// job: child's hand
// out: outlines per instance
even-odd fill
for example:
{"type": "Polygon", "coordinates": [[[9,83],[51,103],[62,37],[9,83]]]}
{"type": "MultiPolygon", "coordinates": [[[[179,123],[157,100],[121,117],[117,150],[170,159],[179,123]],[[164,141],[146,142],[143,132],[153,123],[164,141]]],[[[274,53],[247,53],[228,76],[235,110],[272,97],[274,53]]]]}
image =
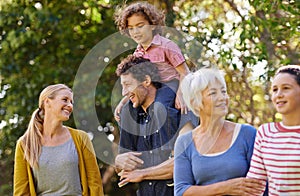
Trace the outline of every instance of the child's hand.
{"type": "Polygon", "coordinates": [[[120,102],[115,109],[114,113],[114,117],[117,122],[121,121],[120,120],[120,113],[123,106],[123,104],[124,103],[120,102]]]}
{"type": "Polygon", "coordinates": [[[188,110],[188,109],[182,97],[182,94],[181,93],[177,93],[177,95],[175,101],[175,107],[176,109],[180,109],[181,110],[181,114],[187,114],[188,110]]]}
{"type": "Polygon", "coordinates": [[[125,97],[123,97],[121,101],[119,103],[115,109],[114,113],[114,117],[117,122],[121,121],[120,120],[120,115],[122,108],[124,105],[125,104],[126,104],[129,99],[126,95],[125,97]]]}

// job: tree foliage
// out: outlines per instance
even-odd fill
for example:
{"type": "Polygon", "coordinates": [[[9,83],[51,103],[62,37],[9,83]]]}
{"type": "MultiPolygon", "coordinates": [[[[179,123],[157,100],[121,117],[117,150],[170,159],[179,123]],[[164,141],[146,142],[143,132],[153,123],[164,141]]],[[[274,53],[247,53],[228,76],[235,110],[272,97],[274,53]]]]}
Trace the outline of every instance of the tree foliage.
{"type": "MultiPolygon", "coordinates": [[[[17,138],[24,133],[31,114],[34,109],[38,107],[38,96],[42,88],[50,84],[57,83],[64,83],[72,87],[73,81],[77,70],[83,58],[93,46],[108,35],[116,31],[112,20],[113,8],[104,1],[89,0],[81,1],[47,1],[39,2],[28,0],[17,0],[15,1],[5,1],[1,3],[1,18],[0,23],[1,31],[0,74],[1,78],[0,117],[1,129],[0,136],[1,140],[0,169],[6,172],[0,174],[1,181],[0,185],[7,184],[11,184],[12,178],[12,166],[15,142],[17,138]]],[[[100,100],[99,109],[107,108],[107,100],[100,100]]],[[[103,123],[111,120],[111,115],[102,115],[103,123]]],[[[69,124],[74,124],[71,120],[69,124]]]]}
{"type": "MultiPolygon", "coordinates": [[[[0,4],[0,111],[0,167],[1,171],[0,178],[0,195],[9,195],[11,191],[14,148],[17,138],[24,133],[32,111],[38,107],[38,96],[42,88],[52,83],[64,83],[72,87],[78,69],[83,59],[96,44],[117,31],[113,22],[113,14],[116,7],[120,2],[116,0],[61,0],[43,1],[21,0],[3,0],[0,4]]],[[[225,71],[231,102],[230,112],[227,118],[237,122],[245,122],[257,126],[265,122],[279,119],[270,105],[269,91],[270,79],[279,66],[287,64],[299,64],[300,16],[299,1],[265,1],[253,0],[249,1],[239,0],[205,0],[201,1],[191,0],[181,1],[163,0],[152,0],[148,2],[166,10],[167,25],[173,27],[182,32],[185,38],[181,46],[192,69],[204,66],[216,65],[225,71]]],[[[106,68],[97,87],[95,95],[95,106],[101,124],[112,120],[111,92],[117,79],[114,73],[116,65],[127,52],[114,59],[109,59],[109,64],[106,68]]],[[[105,51],[105,55],[119,48],[119,44],[112,44],[110,51],[105,51]]],[[[74,126],[72,119],[68,124],[74,126]]]]}
{"type": "Polygon", "coordinates": [[[275,70],[280,66],[288,64],[299,64],[299,41],[300,37],[299,28],[299,2],[295,1],[273,1],[271,2],[254,0],[250,1],[226,0],[209,1],[209,0],[198,2],[192,0],[190,1],[179,1],[175,3],[174,9],[177,13],[176,27],[186,32],[203,45],[202,51],[196,57],[191,59],[196,64],[204,66],[210,66],[215,65],[222,69],[226,72],[226,78],[228,85],[228,89],[232,103],[228,117],[233,121],[249,123],[257,126],[264,122],[276,120],[275,111],[271,108],[269,93],[270,85],[269,81],[275,70]]]}

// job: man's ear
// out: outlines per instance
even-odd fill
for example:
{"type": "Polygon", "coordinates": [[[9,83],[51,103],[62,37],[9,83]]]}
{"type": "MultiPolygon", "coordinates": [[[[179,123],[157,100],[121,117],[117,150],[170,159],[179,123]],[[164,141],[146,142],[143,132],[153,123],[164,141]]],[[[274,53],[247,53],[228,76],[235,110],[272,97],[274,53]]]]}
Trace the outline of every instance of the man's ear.
{"type": "Polygon", "coordinates": [[[145,76],[145,81],[144,82],[147,87],[150,86],[152,81],[150,76],[148,75],[145,76]]]}

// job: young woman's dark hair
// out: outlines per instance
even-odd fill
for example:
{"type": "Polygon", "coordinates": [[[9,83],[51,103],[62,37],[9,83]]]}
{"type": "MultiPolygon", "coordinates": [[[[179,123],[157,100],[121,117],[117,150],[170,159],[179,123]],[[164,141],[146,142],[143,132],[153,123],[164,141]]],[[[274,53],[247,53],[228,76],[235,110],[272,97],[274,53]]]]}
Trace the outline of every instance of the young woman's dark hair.
{"type": "Polygon", "coordinates": [[[278,69],[276,73],[276,75],[280,73],[287,73],[291,75],[293,75],[293,76],[295,79],[298,85],[300,86],[300,65],[286,65],[288,66],[284,66],[278,69]]]}

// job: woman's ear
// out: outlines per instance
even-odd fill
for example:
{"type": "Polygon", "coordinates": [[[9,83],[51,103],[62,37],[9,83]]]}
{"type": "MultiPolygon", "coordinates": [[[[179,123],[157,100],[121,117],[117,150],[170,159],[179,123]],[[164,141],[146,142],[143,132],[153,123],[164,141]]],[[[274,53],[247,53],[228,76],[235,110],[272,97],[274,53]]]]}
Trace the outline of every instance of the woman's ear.
{"type": "Polygon", "coordinates": [[[45,100],[43,102],[44,107],[50,107],[50,102],[49,98],[45,98],[45,100]]]}
{"type": "Polygon", "coordinates": [[[194,111],[198,113],[197,115],[199,115],[201,110],[203,109],[203,105],[202,102],[198,102],[200,101],[196,99],[198,98],[193,97],[195,98],[191,98],[190,103],[191,107],[195,110],[194,111]]]}

